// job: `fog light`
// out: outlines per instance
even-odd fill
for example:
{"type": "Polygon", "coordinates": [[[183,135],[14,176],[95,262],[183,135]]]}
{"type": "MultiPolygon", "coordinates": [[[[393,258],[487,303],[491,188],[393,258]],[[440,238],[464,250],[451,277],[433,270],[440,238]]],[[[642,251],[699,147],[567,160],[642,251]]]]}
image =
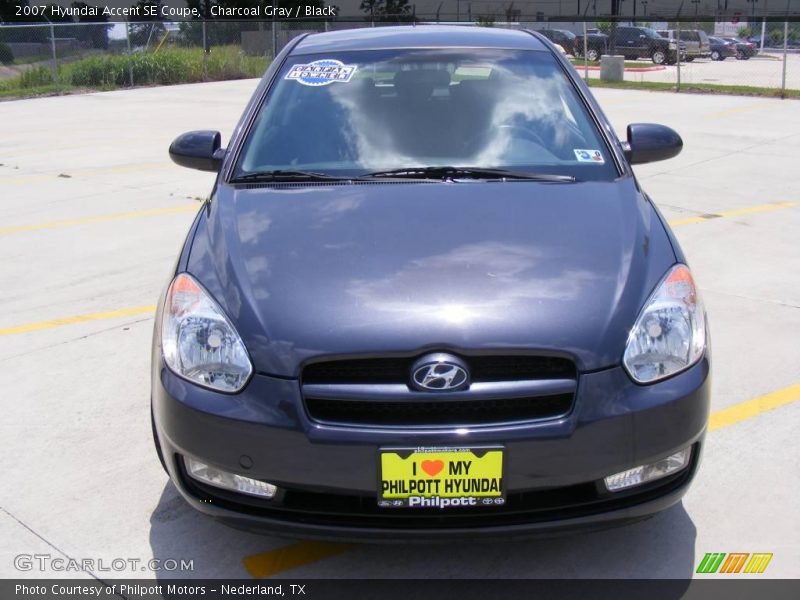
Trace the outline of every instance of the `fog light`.
{"type": "Polygon", "coordinates": [[[277,488],[273,485],[265,482],[240,475],[223,471],[192,458],[186,457],[185,462],[188,474],[198,480],[213,486],[254,496],[271,498],[275,495],[277,488]]]}
{"type": "Polygon", "coordinates": [[[682,450],[654,463],[643,465],[605,477],[605,484],[608,490],[612,492],[643,484],[670,475],[688,466],[692,448],[688,447],[682,450]]]}

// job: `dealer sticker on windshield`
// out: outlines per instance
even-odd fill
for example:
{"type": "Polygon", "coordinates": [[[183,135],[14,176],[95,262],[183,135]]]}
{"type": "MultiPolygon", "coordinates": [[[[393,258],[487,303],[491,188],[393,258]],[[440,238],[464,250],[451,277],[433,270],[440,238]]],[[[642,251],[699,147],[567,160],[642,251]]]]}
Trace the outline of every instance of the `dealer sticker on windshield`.
{"type": "Polygon", "coordinates": [[[496,506],[505,504],[505,491],[503,485],[503,447],[474,448],[423,447],[417,448],[383,448],[379,450],[380,464],[380,477],[378,503],[380,507],[440,508],[480,506],[496,506]]]}
{"type": "Polygon", "coordinates": [[[299,64],[292,66],[290,70],[285,77],[286,80],[294,80],[304,85],[311,86],[322,86],[329,85],[336,82],[345,83],[349,82],[356,70],[357,65],[347,65],[335,59],[324,59],[305,64],[299,64]]]}
{"type": "Polygon", "coordinates": [[[574,149],[575,156],[578,162],[583,162],[600,164],[604,164],[604,158],[599,150],[591,149],[574,149]]]}

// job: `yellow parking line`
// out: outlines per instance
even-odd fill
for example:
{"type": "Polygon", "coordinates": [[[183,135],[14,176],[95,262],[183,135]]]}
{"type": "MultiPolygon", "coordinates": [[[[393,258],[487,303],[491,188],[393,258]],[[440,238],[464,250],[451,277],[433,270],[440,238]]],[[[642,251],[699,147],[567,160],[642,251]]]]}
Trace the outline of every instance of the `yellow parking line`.
{"type": "Polygon", "coordinates": [[[789,387],[754,398],[715,412],[710,416],[709,431],[713,431],[730,426],[763,413],[800,400],[800,383],[789,387]]]}
{"type": "MultiPolygon", "coordinates": [[[[249,574],[256,579],[272,576],[284,571],[303,566],[353,549],[357,545],[314,542],[304,542],[245,557],[242,562],[249,574]]],[[[790,387],[748,400],[714,413],[710,416],[709,431],[713,431],[730,426],[763,413],[800,400],[800,383],[790,387]]]]}
{"type": "Polygon", "coordinates": [[[684,218],[669,221],[670,226],[674,227],[683,225],[701,223],[720,218],[726,218],[762,212],[767,212],[800,206],[800,202],[793,202],[780,202],[767,204],[710,214],[684,218]]]}
{"type": "MultiPolygon", "coordinates": [[[[73,169],[65,168],[62,172],[69,176],[66,181],[72,178],[89,177],[100,175],[124,173],[142,171],[151,171],[157,169],[169,168],[173,167],[172,163],[158,162],[160,163],[146,163],[94,168],[95,169],[73,169]]],[[[34,182],[50,180],[55,181],[59,180],[59,173],[52,172],[45,174],[35,174],[10,178],[0,178],[0,186],[21,185],[34,182]]]]}
{"type": "MultiPolygon", "coordinates": [[[[350,544],[341,544],[329,542],[300,542],[269,551],[248,556],[243,559],[244,567],[253,578],[263,578],[319,561],[349,551],[357,546],[350,544]]],[[[730,426],[800,400],[800,383],[792,386],[751,399],[710,414],[709,431],[713,431],[730,426]]],[[[153,305],[137,307],[75,316],[0,329],[0,336],[5,336],[58,327],[82,322],[148,314],[152,314],[157,308],[153,305]]]]}
{"type": "Polygon", "coordinates": [[[712,119],[723,118],[731,115],[769,107],[773,107],[777,104],[766,102],[759,102],[754,104],[748,104],[743,106],[739,106],[728,109],[706,113],[703,117],[707,119],[712,119]]]}
{"type": "Polygon", "coordinates": [[[257,578],[269,577],[280,572],[296,568],[346,552],[355,547],[354,545],[325,542],[301,542],[282,547],[277,549],[246,557],[243,561],[245,568],[252,577],[257,578]]]}
{"type": "Polygon", "coordinates": [[[100,223],[128,219],[162,215],[193,211],[197,211],[201,205],[197,203],[171,207],[105,215],[68,220],[37,224],[7,227],[0,227],[0,234],[5,234],[39,230],[100,223]]]}
{"type": "Polygon", "coordinates": [[[143,306],[121,309],[113,311],[101,312],[67,317],[46,321],[37,322],[6,328],[0,328],[0,337],[5,336],[47,329],[84,322],[155,313],[156,305],[143,306]]]}

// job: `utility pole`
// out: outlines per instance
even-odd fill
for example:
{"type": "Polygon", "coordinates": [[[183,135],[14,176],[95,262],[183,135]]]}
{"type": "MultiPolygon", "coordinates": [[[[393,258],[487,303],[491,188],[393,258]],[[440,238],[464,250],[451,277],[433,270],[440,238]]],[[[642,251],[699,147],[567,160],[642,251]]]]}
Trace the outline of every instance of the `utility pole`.
{"type": "Polygon", "coordinates": [[[610,47],[609,52],[613,55],[615,52],[616,47],[617,25],[617,19],[619,14],[620,0],[611,0],[611,24],[609,34],[609,43],[610,47]]]}

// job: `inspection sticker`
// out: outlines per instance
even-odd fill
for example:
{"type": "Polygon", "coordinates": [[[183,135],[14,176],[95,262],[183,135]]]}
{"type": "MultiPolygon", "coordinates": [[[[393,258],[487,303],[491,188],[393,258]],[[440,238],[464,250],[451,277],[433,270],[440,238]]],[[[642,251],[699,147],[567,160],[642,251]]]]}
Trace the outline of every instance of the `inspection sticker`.
{"type": "Polygon", "coordinates": [[[335,59],[324,59],[311,62],[312,63],[294,65],[285,77],[286,80],[295,80],[304,85],[311,86],[324,86],[336,82],[346,83],[350,81],[357,68],[357,65],[347,65],[335,59]]]}
{"type": "Polygon", "coordinates": [[[578,162],[587,162],[591,163],[604,164],[604,159],[599,150],[587,149],[573,149],[578,162]]]}

